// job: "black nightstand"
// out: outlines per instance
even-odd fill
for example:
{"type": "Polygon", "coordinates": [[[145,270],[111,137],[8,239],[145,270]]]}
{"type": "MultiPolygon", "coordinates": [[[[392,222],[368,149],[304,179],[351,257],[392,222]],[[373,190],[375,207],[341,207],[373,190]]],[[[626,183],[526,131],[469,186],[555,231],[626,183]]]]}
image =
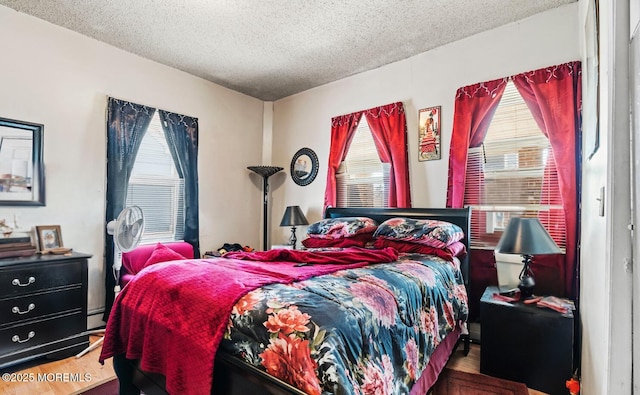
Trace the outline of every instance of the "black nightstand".
{"type": "Polygon", "coordinates": [[[524,383],[531,388],[551,394],[568,394],[565,383],[572,375],[573,326],[573,317],[565,317],[553,310],[525,304],[521,302],[509,303],[493,300],[492,295],[498,292],[498,287],[491,286],[486,288],[481,300],[480,312],[481,316],[481,356],[480,373],[524,383]]]}

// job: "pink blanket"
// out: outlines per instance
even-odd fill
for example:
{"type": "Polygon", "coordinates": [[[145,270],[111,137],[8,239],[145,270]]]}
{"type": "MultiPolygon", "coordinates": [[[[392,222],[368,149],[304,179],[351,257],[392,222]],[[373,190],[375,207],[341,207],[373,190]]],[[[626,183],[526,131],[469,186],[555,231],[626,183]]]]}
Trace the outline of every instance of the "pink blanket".
{"type": "MultiPolygon", "coordinates": [[[[232,308],[241,297],[252,290],[268,284],[298,281],[344,269],[362,267],[371,262],[371,251],[344,250],[352,263],[335,264],[316,264],[299,267],[293,262],[275,262],[265,263],[222,258],[202,260],[187,260],[162,263],[150,266],[142,271],[125,287],[117,297],[108,322],[99,362],[125,352],[128,359],[140,359],[141,368],[146,371],[163,374],[166,378],[167,391],[171,394],[209,394],[211,389],[213,368],[216,351],[225,331],[232,308]]],[[[391,262],[397,258],[396,250],[378,251],[378,262],[391,262]]],[[[311,263],[320,257],[314,255],[304,256],[304,251],[297,251],[296,255],[302,262],[311,263]]],[[[338,259],[338,254],[334,251],[333,258],[338,259]]]]}
{"type": "Polygon", "coordinates": [[[391,262],[398,259],[398,251],[389,247],[374,250],[357,247],[349,247],[347,248],[331,248],[324,250],[309,250],[277,249],[267,251],[249,252],[230,252],[224,255],[225,258],[258,261],[265,261],[269,262],[278,261],[283,261],[314,264],[350,264],[356,262],[378,263],[383,262],[391,262]]]}

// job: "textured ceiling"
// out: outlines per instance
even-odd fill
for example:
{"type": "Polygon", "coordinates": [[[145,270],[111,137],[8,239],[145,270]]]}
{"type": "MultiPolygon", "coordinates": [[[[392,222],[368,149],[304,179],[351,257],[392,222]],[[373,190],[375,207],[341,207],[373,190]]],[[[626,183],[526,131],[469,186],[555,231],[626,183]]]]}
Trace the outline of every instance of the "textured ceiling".
{"type": "Polygon", "coordinates": [[[101,0],[0,0],[0,4],[64,27],[135,54],[184,71],[262,100],[271,101],[421,53],[434,48],[577,0],[286,0],[101,0]]]}

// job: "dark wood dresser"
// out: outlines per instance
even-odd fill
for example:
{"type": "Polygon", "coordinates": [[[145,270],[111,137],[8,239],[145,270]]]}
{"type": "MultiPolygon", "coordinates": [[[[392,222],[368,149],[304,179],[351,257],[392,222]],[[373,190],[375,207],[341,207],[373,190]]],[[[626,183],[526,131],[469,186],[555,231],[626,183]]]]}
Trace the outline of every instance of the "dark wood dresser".
{"type": "Polygon", "coordinates": [[[90,344],[87,333],[87,305],[88,259],[91,255],[73,252],[70,256],[60,255],[35,255],[31,257],[11,258],[0,259],[0,370],[6,371],[9,366],[40,357],[61,358],[77,354],[90,344]]]}

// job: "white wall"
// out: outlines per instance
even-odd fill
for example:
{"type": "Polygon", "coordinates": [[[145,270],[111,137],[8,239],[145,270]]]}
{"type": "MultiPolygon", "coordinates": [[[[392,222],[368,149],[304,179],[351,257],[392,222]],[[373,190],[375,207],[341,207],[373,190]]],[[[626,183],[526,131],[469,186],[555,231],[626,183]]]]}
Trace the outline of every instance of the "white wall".
{"type": "MultiPolygon", "coordinates": [[[[332,117],[398,101],[404,102],[407,118],[411,190],[413,207],[444,207],[446,200],[446,190],[449,148],[456,90],[460,87],[479,82],[499,78],[542,67],[580,59],[579,41],[578,11],[577,4],[572,4],[429,51],[416,56],[282,99],[274,103],[273,163],[288,169],[292,156],[299,148],[308,147],[316,152],[320,161],[319,174],[314,182],[304,187],[297,186],[288,175],[282,183],[273,187],[273,215],[279,218],[287,205],[301,205],[310,221],[321,219],[330,139],[330,123],[332,117]],[[442,160],[422,162],[417,161],[418,137],[418,109],[438,105],[442,105],[442,160]]],[[[284,241],[288,238],[288,229],[279,229],[275,223],[272,230],[274,244],[284,241]]]]}
{"type": "Polygon", "coordinates": [[[0,5],[0,117],[44,124],[44,155],[46,182],[46,207],[0,207],[0,218],[12,219],[19,212],[22,226],[61,224],[64,245],[93,255],[89,262],[89,310],[104,307],[104,285],[103,240],[104,236],[106,153],[105,111],[107,95],[199,118],[200,241],[202,250],[219,248],[224,242],[237,242],[250,245],[259,245],[262,181],[250,176],[246,166],[262,164],[263,102],[176,70],[142,58],[0,5]]]}
{"type": "MultiPolygon", "coordinates": [[[[627,227],[630,221],[630,157],[628,67],[630,4],[628,0],[615,1],[599,0],[600,33],[599,44],[600,52],[599,89],[600,105],[598,122],[600,141],[600,147],[592,158],[583,157],[583,169],[581,233],[581,269],[580,273],[582,342],[582,382],[584,394],[624,394],[632,392],[631,381],[632,356],[631,351],[632,282],[630,266],[626,264],[632,257],[630,232],[627,227]],[[605,190],[604,202],[605,216],[599,216],[599,191],[603,186],[605,190]]],[[[590,33],[584,22],[589,1],[580,0],[580,27],[590,33]]],[[[595,133],[593,125],[583,124],[583,133],[595,133]]]]}
{"type": "MultiPolygon", "coordinates": [[[[610,290],[607,252],[603,241],[606,237],[607,218],[611,210],[612,189],[607,186],[607,166],[609,142],[605,129],[601,129],[599,148],[590,160],[588,157],[591,153],[584,152],[583,163],[581,232],[580,315],[582,327],[582,382],[584,394],[606,394],[607,376],[609,361],[606,357],[610,343],[608,321],[603,317],[609,317],[610,313],[608,302],[610,290]],[[599,217],[599,202],[595,200],[601,187],[605,187],[606,217],[599,217]]],[[[604,61],[608,52],[608,46],[603,38],[600,45],[601,61],[601,71],[604,76],[609,66],[604,61]]],[[[585,29],[587,1],[580,1],[580,28],[585,29]]],[[[605,110],[599,113],[600,125],[607,125],[609,117],[605,110]]],[[[582,134],[595,133],[595,126],[585,122],[582,134]]],[[[608,85],[606,79],[601,78],[600,92],[606,92],[608,85]]],[[[605,28],[608,24],[601,12],[601,27],[605,28]]],[[[583,97],[587,97],[588,87],[584,84],[583,97]]],[[[585,46],[584,35],[581,39],[581,46],[585,46]]],[[[587,31],[590,35],[592,30],[587,27],[587,31]]]]}
{"type": "MultiPolygon", "coordinates": [[[[632,128],[630,132],[632,143],[632,186],[634,194],[633,207],[637,207],[640,199],[640,191],[636,190],[640,182],[640,175],[638,171],[640,166],[640,118],[640,49],[640,2],[635,1],[630,3],[630,34],[632,38],[630,52],[630,85],[630,104],[632,115],[632,128]]],[[[640,328],[640,314],[632,314],[632,362],[640,359],[640,332],[634,328],[640,328]]],[[[640,271],[636,269],[633,273],[632,288],[632,300],[636,301],[640,300],[640,271]]],[[[633,386],[631,390],[635,393],[640,393],[640,364],[636,362],[633,366],[632,378],[633,386]]],[[[640,236],[637,231],[633,233],[632,248],[635,262],[640,248],[640,236]]],[[[632,212],[634,223],[636,227],[640,224],[640,212],[634,208],[632,212]]]]}

